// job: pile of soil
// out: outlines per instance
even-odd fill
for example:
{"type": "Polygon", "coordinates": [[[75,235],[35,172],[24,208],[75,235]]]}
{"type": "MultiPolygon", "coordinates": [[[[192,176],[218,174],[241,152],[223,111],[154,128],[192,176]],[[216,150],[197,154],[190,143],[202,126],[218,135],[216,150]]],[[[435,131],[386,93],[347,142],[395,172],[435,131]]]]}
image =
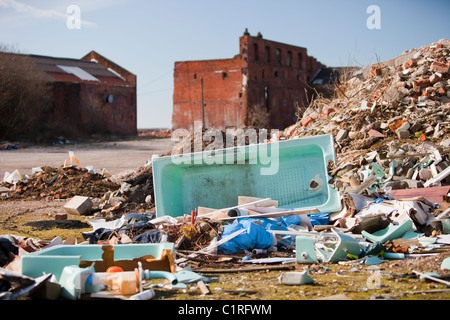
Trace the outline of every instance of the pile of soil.
{"type": "Polygon", "coordinates": [[[78,167],[65,167],[55,168],[46,166],[39,172],[35,173],[25,181],[17,183],[15,189],[13,185],[6,182],[1,185],[10,189],[9,196],[7,199],[21,199],[37,200],[44,199],[48,200],[61,199],[67,199],[76,195],[81,196],[86,196],[96,198],[102,197],[108,191],[120,189],[120,185],[112,181],[102,174],[90,172],[87,169],[78,167]]]}
{"type": "Polygon", "coordinates": [[[38,221],[33,221],[23,224],[26,226],[30,226],[35,228],[38,230],[49,230],[54,228],[67,229],[77,229],[90,228],[91,226],[90,224],[83,222],[79,220],[42,220],[38,221]]]}

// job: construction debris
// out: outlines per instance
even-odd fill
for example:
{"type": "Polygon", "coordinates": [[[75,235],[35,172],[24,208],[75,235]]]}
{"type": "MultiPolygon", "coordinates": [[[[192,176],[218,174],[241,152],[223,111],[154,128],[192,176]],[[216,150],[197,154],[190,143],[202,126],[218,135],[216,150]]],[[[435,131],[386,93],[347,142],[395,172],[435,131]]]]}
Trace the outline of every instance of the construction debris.
{"type": "MultiPolygon", "coordinates": [[[[272,290],[280,292],[299,285],[305,297],[310,290],[343,282],[347,288],[343,291],[336,290],[327,296],[346,298],[359,290],[354,283],[357,274],[365,279],[363,292],[374,291],[373,298],[396,298],[409,294],[447,294],[450,249],[449,223],[450,219],[450,140],[448,136],[450,120],[450,40],[441,40],[427,46],[407,51],[395,59],[364,67],[337,85],[334,99],[316,97],[307,108],[301,110],[299,121],[279,134],[258,143],[265,144],[299,139],[297,143],[288,142],[290,155],[296,146],[307,140],[310,154],[327,146],[323,137],[330,138],[337,158],[330,154],[322,176],[312,169],[319,161],[294,162],[296,169],[274,177],[283,180],[270,182],[291,190],[297,188],[303,177],[312,175],[300,190],[310,199],[319,195],[326,205],[296,199],[291,206],[281,198],[257,196],[247,187],[239,191],[236,184],[221,182],[218,189],[206,188],[214,182],[214,175],[204,177],[192,189],[175,189],[180,183],[173,180],[154,181],[160,171],[152,165],[162,159],[154,159],[118,184],[108,180],[107,174],[98,174],[91,168],[82,168],[72,152],[62,168],[38,167],[29,177],[17,172],[6,175],[0,191],[4,200],[30,198],[62,201],[67,214],[83,215],[93,230],[82,233],[83,243],[60,239],[49,241],[5,235],[0,238],[1,299],[35,298],[56,299],[162,299],[166,289],[186,293],[188,289],[202,297],[251,296],[272,290]],[[179,201],[176,212],[163,212],[154,204],[164,191],[177,193],[168,203],[179,201]],[[264,289],[254,290],[251,281],[244,281],[254,272],[261,279],[266,272],[278,272],[276,277],[265,278],[264,289]],[[380,281],[387,277],[395,283],[414,281],[412,285],[398,293],[380,281]],[[238,276],[239,291],[220,288],[231,279],[219,280],[228,275],[238,276]],[[224,206],[207,207],[201,202],[207,197],[224,206]],[[419,281],[432,280],[432,286],[418,288],[419,281]],[[394,272],[400,265],[413,273],[400,274],[394,272]],[[188,192],[202,195],[186,199],[188,192]],[[160,188],[171,183],[172,188],[160,188]]],[[[193,133],[162,158],[194,152],[193,133]]],[[[55,222],[70,221],[61,214],[55,222]]],[[[206,150],[210,142],[202,141],[202,150],[206,150]]],[[[159,136],[170,132],[146,133],[159,136]]],[[[193,163],[181,169],[192,169],[193,163]]]]}

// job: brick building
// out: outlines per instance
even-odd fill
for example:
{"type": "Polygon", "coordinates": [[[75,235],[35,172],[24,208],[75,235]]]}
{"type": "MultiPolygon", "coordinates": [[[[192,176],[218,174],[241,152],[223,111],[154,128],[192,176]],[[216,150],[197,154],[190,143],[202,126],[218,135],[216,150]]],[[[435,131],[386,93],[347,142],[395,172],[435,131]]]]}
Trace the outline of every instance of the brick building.
{"type": "Polygon", "coordinates": [[[136,76],[123,68],[94,51],[92,51],[80,59],[60,58],[36,55],[28,55],[36,69],[44,74],[44,78],[52,87],[52,105],[50,114],[51,120],[62,134],[69,136],[79,136],[95,134],[137,135],[136,76]]]}
{"type": "Polygon", "coordinates": [[[264,39],[261,34],[252,37],[246,30],[239,40],[239,54],[229,59],[224,59],[174,62],[174,83],[172,129],[182,128],[193,130],[194,121],[204,121],[206,128],[214,128],[223,130],[227,128],[241,128],[247,126],[249,108],[254,105],[259,105],[270,113],[270,127],[282,129],[296,122],[296,106],[305,102],[307,83],[323,65],[313,57],[306,55],[308,49],[264,39]]]}

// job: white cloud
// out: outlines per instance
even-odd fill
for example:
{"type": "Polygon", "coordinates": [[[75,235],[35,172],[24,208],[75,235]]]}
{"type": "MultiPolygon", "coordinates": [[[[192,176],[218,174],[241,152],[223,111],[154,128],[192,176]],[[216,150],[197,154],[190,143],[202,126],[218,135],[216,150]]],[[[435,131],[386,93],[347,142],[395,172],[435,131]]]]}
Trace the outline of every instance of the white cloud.
{"type": "MultiPolygon", "coordinates": [[[[20,13],[27,14],[33,17],[47,19],[51,19],[66,20],[71,16],[65,12],[67,11],[62,11],[51,9],[43,9],[37,8],[27,4],[14,0],[0,0],[0,6],[6,8],[12,8],[15,12],[20,13]]],[[[95,27],[96,23],[84,20],[80,20],[81,25],[88,27],[95,27]]]]}

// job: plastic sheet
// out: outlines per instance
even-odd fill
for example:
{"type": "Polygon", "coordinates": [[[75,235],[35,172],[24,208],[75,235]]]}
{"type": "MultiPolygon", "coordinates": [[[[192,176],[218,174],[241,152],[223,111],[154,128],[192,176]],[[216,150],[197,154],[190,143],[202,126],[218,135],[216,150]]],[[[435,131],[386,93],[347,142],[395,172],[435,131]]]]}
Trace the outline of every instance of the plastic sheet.
{"type": "MultiPolygon", "coordinates": [[[[265,227],[257,223],[252,219],[240,219],[239,222],[224,226],[222,235],[222,239],[240,229],[245,229],[245,231],[232,239],[224,243],[218,247],[218,251],[227,254],[235,253],[241,250],[265,249],[271,246],[275,243],[274,235],[267,231],[265,227]]],[[[276,227],[265,219],[257,219],[265,222],[267,228],[276,227]]]]}

